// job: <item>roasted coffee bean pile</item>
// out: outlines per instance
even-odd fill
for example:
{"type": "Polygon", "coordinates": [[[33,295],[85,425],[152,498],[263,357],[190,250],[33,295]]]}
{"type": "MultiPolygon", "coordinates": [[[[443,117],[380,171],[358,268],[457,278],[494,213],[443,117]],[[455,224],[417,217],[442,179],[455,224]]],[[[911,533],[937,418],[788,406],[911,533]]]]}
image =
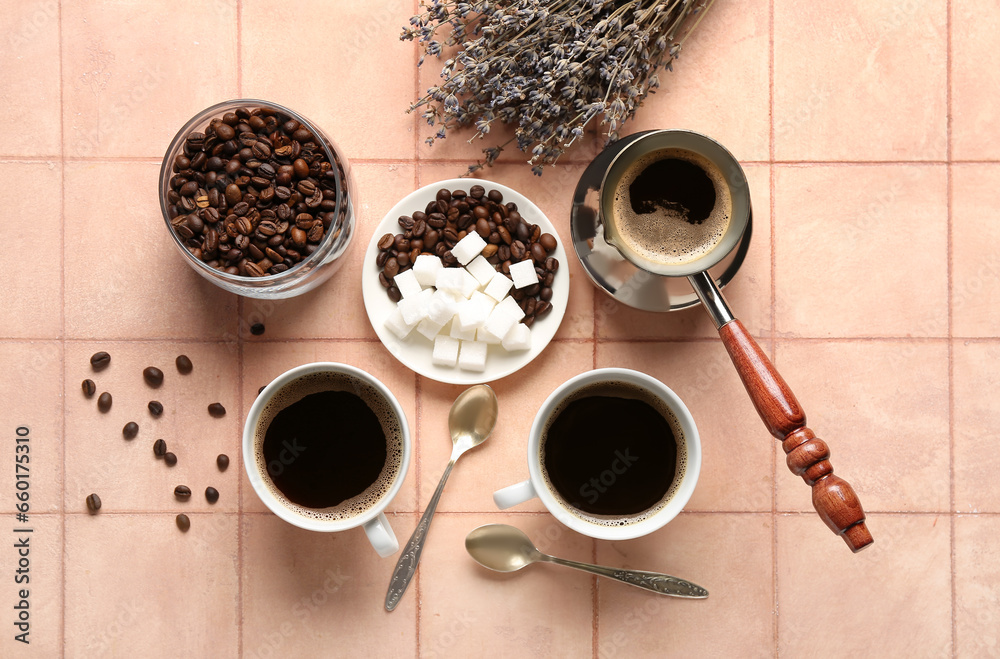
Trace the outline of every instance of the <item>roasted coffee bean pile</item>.
{"type": "MultiPolygon", "coordinates": [[[[152,447],[155,458],[162,459],[169,468],[178,464],[178,457],[172,452],[168,451],[166,441],[161,438],[155,440],[152,447]]],[[[164,374],[158,367],[150,366],[141,371],[143,379],[149,388],[158,388],[164,383],[164,374]]],[[[90,362],[93,370],[98,373],[108,367],[112,357],[106,352],[98,352],[91,357],[90,362]]],[[[193,371],[193,364],[186,355],[181,355],[176,358],[177,372],[185,376],[193,371]]],[[[122,429],[123,439],[131,441],[138,436],[140,428],[136,422],[128,421],[122,429]]],[[[101,499],[95,492],[86,497],[85,504],[90,514],[97,514],[102,504],[101,499]]],[[[100,412],[107,413],[111,410],[112,397],[110,393],[104,391],[97,400],[97,407],[100,412]]],[[[97,384],[89,378],[82,381],[82,392],[85,398],[92,398],[97,390],[97,384]]],[[[187,485],[178,485],[174,490],[175,498],[182,502],[190,499],[192,492],[187,485]]],[[[220,403],[216,402],[209,405],[207,409],[210,416],[218,418],[225,415],[225,407],[220,403]]],[[[220,491],[210,486],[205,489],[206,500],[211,504],[215,504],[220,498],[220,491]]],[[[164,407],[157,401],[149,401],[148,408],[154,417],[161,416],[164,407]]],[[[229,464],[229,457],[220,453],[215,460],[219,471],[225,471],[229,464]]],[[[190,527],[190,519],[182,514],[177,516],[177,527],[186,532],[190,527]]]]}
{"type": "Polygon", "coordinates": [[[214,268],[232,275],[255,277],[278,274],[293,267],[316,250],[323,238],[340,234],[337,194],[339,168],[329,161],[325,150],[310,130],[296,120],[265,106],[251,109],[241,108],[212,119],[203,132],[190,132],[184,143],[183,152],[175,157],[166,202],[172,229],[194,257],[214,268]]]}
{"type": "Polygon", "coordinates": [[[556,238],[521,216],[514,202],[503,203],[503,194],[497,190],[487,191],[482,185],[474,185],[468,191],[441,189],[423,210],[399,217],[398,223],[404,232],[397,234],[386,233],[378,242],[379,252],[375,262],[381,270],[379,278],[392,302],[398,302],[402,296],[392,280],[396,275],[410,269],[419,254],[432,254],[440,257],[446,267],[461,267],[450,249],[471,231],[475,231],[488,243],[481,254],[498,270],[509,276],[510,265],[525,260],[532,260],[540,282],[524,289],[513,289],[510,294],[525,312],[524,325],[531,326],[535,319],[551,311],[552,284],[560,262],[550,254],[557,248],[556,238]]]}

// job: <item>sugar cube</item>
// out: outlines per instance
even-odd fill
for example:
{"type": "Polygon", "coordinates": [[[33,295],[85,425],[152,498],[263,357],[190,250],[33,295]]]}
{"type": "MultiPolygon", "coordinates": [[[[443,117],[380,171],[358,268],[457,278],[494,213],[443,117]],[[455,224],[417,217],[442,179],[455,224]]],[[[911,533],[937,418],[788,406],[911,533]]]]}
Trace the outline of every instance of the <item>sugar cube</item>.
{"type": "Polygon", "coordinates": [[[485,257],[479,255],[472,260],[465,268],[472,276],[476,278],[480,286],[486,286],[497,272],[493,265],[489,263],[485,257]]]}
{"type": "Polygon", "coordinates": [[[477,330],[475,327],[464,330],[460,327],[457,317],[452,324],[450,329],[449,336],[457,340],[468,341],[472,341],[476,339],[477,330]]]}
{"type": "Polygon", "coordinates": [[[460,341],[447,336],[439,335],[434,340],[434,344],[432,356],[432,362],[434,365],[454,368],[458,360],[460,345],[460,341]]]}
{"type": "Polygon", "coordinates": [[[388,316],[384,323],[385,327],[391,331],[396,336],[400,339],[405,339],[413,329],[414,324],[409,324],[404,321],[403,316],[399,308],[397,306],[388,316]]]}
{"type": "Polygon", "coordinates": [[[443,268],[436,274],[434,286],[439,290],[461,295],[465,284],[465,276],[467,273],[461,268],[443,268]]]}
{"type": "Polygon", "coordinates": [[[426,317],[426,310],[421,304],[419,297],[412,297],[408,298],[404,298],[397,303],[397,310],[400,311],[403,322],[408,325],[414,326],[426,317]]]}
{"type": "Polygon", "coordinates": [[[444,324],[435,322],[429,318],[426,318],[417,325],[417,332],[429,340],[434,341],[436,336],[439,334],[444,324]]]}
{"type": "Polygon", "coordinates": [[[460,264],[465,265],[472,261],[474,258],[480,254],[487,244],[479,234],[474,231],[470,231],[466,236],[456,243],[452,250],[453,254],[460,264]]]}
{"type": "Polygon", "coordinates": [[[495,272],[483,292],[498,302],[503,299],[513,285],[513,282],[501,272],[495,272]]]}
{"type": "Polygon", "coordinates": [[[427,318],[443,326],[457,313],[458,306],[458,302],[452,295],[452,294],[442,290],[436,290],[431,298],[427,318]]]}
{"type": "Polygon", "coordinates": [[[512,264],[509,267],[510,276],[513,282],[514,287],[518,289],[533,285],[538,282],[537,274],[534,268],[534,262],[530,259],[512,264]]]}
{"type": "Polygon", "coordinates": [[[458,360],[458,364],[461,369],[481,372],[485,370],[488,347],[486,343],[475,341],[461,341],[460,350],[458,360]]]}
{"type": "Polygon", "coordinates": [[[420,254],[417,258],[413,265],[412,270],[418,282],[423,286],[435,286],[438,272],[444,268],[442,261],[438,256],[427,254],[420,254]]]}
{"type": "Polygon", "coordinates": [[[403,298],[414,297],[420,294],[422,290],[421,285],[412,269],[397,274],[393,279],[393,283],[399,290],[403,298]]]}
{"type": "Polygon", "coordinates": [[[489,316],[495,304],[492,299],[480,292],[476,291],[469,300],[459,305],[459,310],[457,318],[461,329],[477,328],[483,324],[489,316]]]}
{"type": "Polygon", "coordinates": [[[503,339],[511,329],[525,314],[514,299],[510,297],[507,297],[494,307],[487,320],[483,323],[483,328],[495,336],[503,339]]]}
{"type": "Polygon", "coordinates": [[[466,270],[462,268],[457,269],[462,273],[463,280],[461,292],[460,293],[463,297],[468,298],[479,289],[480,285],[478,280],[466,270]]]}
{"type": "Polygon", "coordinates": [[[501,344],[501,339],[497,337],[482,327],[481,327],[476,330],[475,340],[488,344],[501,344]]]}
{"type": "Polygon", "coordinates": [[[515,324],[502,340],[502,345],[504,349],[509,351],[528,350],[531,346],[531,331],[527,326],[520,322],[515,324]]]}
{"type": "Polygon", "coordinates": [[[497,304],[496,307],[502,310],[507,315],[514,319],[515,322],[520,321],[525,315],[518,302],[511,297],[506,297],[497,304]]]}

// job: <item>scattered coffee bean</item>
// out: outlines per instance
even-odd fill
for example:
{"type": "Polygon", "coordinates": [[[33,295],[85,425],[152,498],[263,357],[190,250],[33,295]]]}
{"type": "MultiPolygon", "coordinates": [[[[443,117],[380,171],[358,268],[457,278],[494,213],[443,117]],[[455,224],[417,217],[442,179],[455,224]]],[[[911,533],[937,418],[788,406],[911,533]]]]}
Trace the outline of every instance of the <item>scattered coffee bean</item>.
{"type": "Polygon", "coordinates": [[[104,392],[99,396],[97,404],[99,411],[103,413],[107,413],[111,409],[112,405],[112,396],[109,392],[104,392]]]}
{"type": "Polygon", "coordinates": [[[86,505],[91,515],[96,514],[101,507],[102,503],[100,497],[96,493],[92,493],[86,497],[86,505]]]}
{"type": "Polygon", "coordinates": [[[214,487],[208,486],[205,491],[206,500],[211,504],[216,503],[219,499],[220,494],[214,487]]]}
{"type": "Polygon", "coordinates": [[[224,406],[220,403],[216,402],[209,405],[208,408],[208,412],[212,417],[219,418],[225,416],[226,410],[224,406]]]}
{"type": "Polygon", "coordinates": [[[86,398],[92,398],[96,391],[96,385],[94,381],[90,379],[84,379],[81,384],[83,392],[86,398]]]}
{"type": "Polygon", "coordinates": [[[143,378],[150,387],[157,388],[162,385],[164,376],[162,371],[155,367],[150,366],[143,370],[143,378]]]}
{"type": "Polygon", "coordinates": [[[165,440],[161,439],[157,439],[153,445],[153,450],[154,454],[157,458],[165,456],[167,452],[167,446],[165,440]]]}
{"type": "Polygon", "coordinates": [[[187,374],[191,373],[193,369],[193,365],[189,357],[185,355],[179,355],[175,361],[176,367],[179,373],[183,374],[187,374]]]}
{"type": "Polygon", "coordinates": [[[125,440],[130,440],[134,439],[137,435],[139,430],[138,424],[134,422],[128,422],[123,428],[122,433],[125,440]]]}
{"type": "Polygon", "coordinates": [[[257,394],[258,396],[263,392],[267,385],[262,385],[258,390],[257,394]]]}
{"type": "Polygon", "coordinates": [[[250,326],[250,330],[251,334],[257,336],[262,335],[265,331],[265,325],[262,323],[256,323],[250,326]]]}
{"type": "Polygon", "coordinates": [[[166,464],[171,467],[177,464],[177,459],[176,455],[172,452],[167,452],[163,454],[163,458],[166,464]]]}
{"type": "Polygon", "coordinates": [[[174,490],[175,497],[179,500],[184,501],[188,500],[191,496],[192,493],[190,488],[185,485],[177,485],[174,490]]]}
{"type": "Polygon", "coordinates": [[[153,400],[149,402],[147,406],[150,413],[155,417],[159,417],[163,412],[163,405],[158,401],[153,400]]]}
{"type": "Polygon", "coordinates": [[[93,371],[100,371],[106,368],[110,364],[111,358],[108,352],[98,352],[91,356],[90,361],[93,371]]]}
{"type": "Polygon", "coordinates": [[[230,461],[229,457],[225,454],[219,454],[216,461],[218,469],[223,472],[228,468],[230,461]]]}
{"type": "Polygon", "coordinates": [[[190,528],[190,520],[187,515],[183,514],[178,514],[176,517],[176,524],[179,529],[183,532],[187,532],[190,528]]]}

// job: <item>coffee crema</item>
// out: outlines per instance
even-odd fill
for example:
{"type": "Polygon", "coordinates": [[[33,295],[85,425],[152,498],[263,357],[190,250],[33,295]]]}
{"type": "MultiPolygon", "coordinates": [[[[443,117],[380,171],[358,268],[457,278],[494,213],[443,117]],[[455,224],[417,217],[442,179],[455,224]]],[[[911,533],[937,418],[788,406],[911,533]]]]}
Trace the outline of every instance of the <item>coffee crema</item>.
{"type": "Polygon", "coordinates": [[[687,457],[685,435],[676,416],[662,400],[643,387],[620,381],[593,383],[572,393],[550,413],[545,423],[539,447],[543,478],[547,486],[571,514],[588,522],[604,526],[625,526],[640,522],[656,514],[674,497],[686,472],[687,457]]]}
{"type": "Polygon", "coordinates": [[[254,434],[254,460],[268,490],[287,508],[305,518],[333,521],[353,518],[369,510],[390,492],[401,467],[403,451],[403,430],[390,403],[371,385],[345,373],[320,372],[302,376],[279,390],[262,410],[254,434]]]}
{"type": "Polygon", "coordinates": [[[717,246],[725,234],[732,214],[732,199],[723,173],[705,157],[692,151],[678,148],[666,148],[645,154],[632,163],[614,184],[613,225],[619,247],[645,260],[664,265],[684,265],[705,256],[717,246]]]}

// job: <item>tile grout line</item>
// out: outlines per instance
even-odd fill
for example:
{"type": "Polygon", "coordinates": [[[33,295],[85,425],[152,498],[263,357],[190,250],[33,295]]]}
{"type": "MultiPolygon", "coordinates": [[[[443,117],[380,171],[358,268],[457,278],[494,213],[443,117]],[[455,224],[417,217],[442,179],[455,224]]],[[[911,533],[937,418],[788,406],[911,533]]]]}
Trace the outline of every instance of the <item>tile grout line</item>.
{"type": "Polygon", "coordinates": [[[952,19],[953,3],[947,0],[946,6],[946,158],[948,163],[946,169],[947,234],[947,323],[949,340],[947,346],[948,370],[949,479],[949,506],[950,578],[951,648],[953,657],[957,657],[957,610],[956,555],[956,536],[957,518],[955,514],[956,507],[955,468],[954,357],[953,290],[954,282],[953,259],[953,198],[952,87],[952,39],[953,23],[952,19]]]}
{"type": "MultiPolygon", "coordinates": [[[[769,36],[768,71],[769,79],[769,183],[770,263],[770,349],[772,362],[776,361],[776,257],[776,234],[775,199],[776,185],[775,162],[775,144],[776,138],[774,116],[775,99],[774,94],[775,83],[774,66],[775,55],[774,22],[775,9],[774,0],[770,0],[768,10],[769,36]]],[[[779,657],[778,563],[777,496],[777,452],[773,444],[770,455],[772,482],[771,492],[772,578],[772,632],[774,656],[779,657]]]]}
{"type": "Polygon", "coordinates": [[[60,248],[61,252],[60,283],[61,309],[60,315],[61,325],[61,386],[62,400],[61,439],[60,443],[62,475],[61,479],[60,515],[61,527],[61,574],[62,600],[60,608],[60,626],[59,631],[62,656],[66,656],[66,612],[67,590],[66,493],[66,411],[66,314],[65,271],[66,195],[65,136],[65,118],[63,72],[63,25],[62,2],[58,6],[57,28],[58,32],[60,131],[60,248]]]}
{"type": "MultiPolygon", "coordinates": [[[[237,534],[237,602],[238,606],[237,625],[237,657],[244,657],[244,563],[243,530],[244,519],[243,510],[243,479],[241,475],[237,480],[237,502],[238,506],[236,530],[237,534]]],[[[240,328],[244,309],[244,299],[241,295],[237,298],[236,319],[236,337],[238,370],[237,397],[240,419],[245,419],[244,400],[245,368],[243,334],[240,328]]],[[[243,98],[242,51],[242,0],[236,0],[236,74],[237,96],[243,98]]],[[[243,459],[241,443],[240,448],[240,463],[243,459]]]]}

